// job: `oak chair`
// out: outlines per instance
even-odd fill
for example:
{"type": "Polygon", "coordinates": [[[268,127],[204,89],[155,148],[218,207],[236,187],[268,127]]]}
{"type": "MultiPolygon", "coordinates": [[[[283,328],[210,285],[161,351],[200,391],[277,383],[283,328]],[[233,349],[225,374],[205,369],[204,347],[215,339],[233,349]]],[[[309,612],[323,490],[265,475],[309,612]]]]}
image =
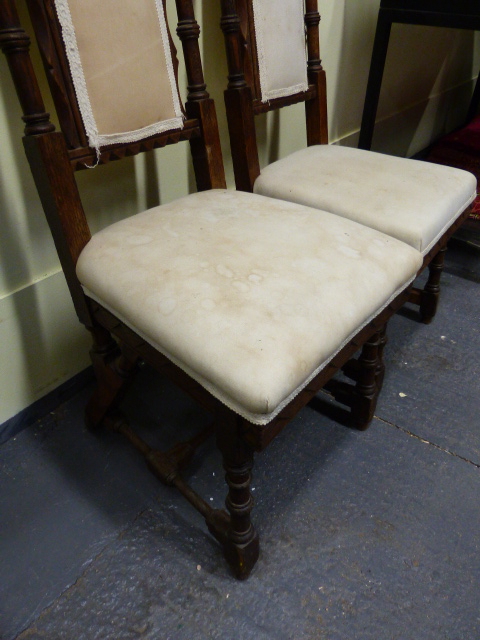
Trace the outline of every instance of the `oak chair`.
{"type": "Polygon", "coordinates": [[[98,385],[86,408],[86,422],[92,430],[103,426],[123,434],[145,455],[148,465],[161,481],[176,487],[204,517],[211,533],[218,539],[236,576],[247,578],[259,555],[258,536],[251,522],[252,497],[249,489],[254,451],[261,451],[340,368],[347,370],[354,384],[339,384],[338,391],[356,426],[364,428],[371,421],[383,373],[383,329],[389,317],[403,304],[422,259],[415,249],[352,221],[295,204],[226,189],[214,105],[206,90],[199,54],[198,31],[191,0],[177,0],[178,26],[188,78],[188,98],[183,106],[178,93],[177,63],[161,0],[138,0],[112,4],[115,0],[26,0],[62,131],[57,133],[45,109],[29,54],[29,38],[21,26],[13,0],[2,0],[0,7],[0,46],[6,55],[24,115],[25,150],[56,245],[78,317],[93,337],[91,356],[98,385]],[[144,361],[159,369],[212,413],[216,440],[224,462],[227,486],[226,510],[212,508],[182,479],[181,470],[212,429],[164,453],[153,449],[133,432],[119,406],[140,362],[144,361]],[[101,172],[108,162],[183,141],[190,143],[198,192],[129,217],[92,235],[87,224],[74,173],[90,166],[101,172]]]}
{"type": "Polygon", "coordinates": [[[236,183],[238,189],[295,202],[328,211],[383,232],[412,246],[423,254],[423,267],[429,266],[429,277],[423,289],[413,288],[409,301],[418,305],[423,322],[430,323],[436,312],[440,288],[439,284],[448,239],[468,215],[468,208],[477,193],[475,177],[461,170],[367,151],[328,144],[326,81],[320,58],[319,33],[320,18],[316,0],[233,0],[221,0],[222,12],[221,24],[225,37],[229,74],[225,97],[236,183]],[[299,102],[305,102],[307,141],[308,146],[261,169],[256,142],[255,116],[299,102]]]}

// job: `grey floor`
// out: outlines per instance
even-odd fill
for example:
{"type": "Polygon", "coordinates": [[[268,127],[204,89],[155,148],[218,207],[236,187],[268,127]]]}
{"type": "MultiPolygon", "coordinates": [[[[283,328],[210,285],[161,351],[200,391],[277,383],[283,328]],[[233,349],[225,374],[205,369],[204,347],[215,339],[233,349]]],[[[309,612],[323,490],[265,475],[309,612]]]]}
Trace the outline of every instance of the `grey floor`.
{"type": "MultiPolygon", "coordinates": [[[[259,563],[248,582],[237,582],[230,576],[217,545],[207,533],[201,518],[173,492],[151,477],[140,460],[122,440],[108,433],[90,434],[83,427],[82,414],[88,388],[0,448],[0,638],[37,640],[210,639],[235,640],[369,640],[479,640],[480,628],[480,251],[457,245],[450,252],[443,280],[442,304],[433,325],[423,326],[407,309],[390,324],[385,385],[370,430],[361,433],[346,429],[307,407],[256,461],[254,481],[256,503],[254,515],[262,546],[259,563]]],[[[193,432],[209,419],[189,399],[144,368],[125,405],[146,438],[165,448],[176,438],[180,425],[193,432]]],[[[188,473],[192,484],[215,505],[222,506],[225,491],[220,461],[210,441],[188,473]]]]}

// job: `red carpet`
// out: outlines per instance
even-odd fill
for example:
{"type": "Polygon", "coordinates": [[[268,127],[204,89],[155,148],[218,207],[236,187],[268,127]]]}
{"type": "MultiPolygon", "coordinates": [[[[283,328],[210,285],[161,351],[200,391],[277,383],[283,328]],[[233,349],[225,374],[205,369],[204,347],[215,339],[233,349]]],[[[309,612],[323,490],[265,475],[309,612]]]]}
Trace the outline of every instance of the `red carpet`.
{"type": "MultiPolygon", "coordinates": [[[[480,182],[480,115],[474,119],[465,127],[441,138],[438,142],[433,145],[425,160],[454,167],[457,167],[472,172],[480,182]]],[[[476,221],[480,227],[480,195],[478,195],[472,206],[472,211],[470,215],[470,219],[476,221]]]]}

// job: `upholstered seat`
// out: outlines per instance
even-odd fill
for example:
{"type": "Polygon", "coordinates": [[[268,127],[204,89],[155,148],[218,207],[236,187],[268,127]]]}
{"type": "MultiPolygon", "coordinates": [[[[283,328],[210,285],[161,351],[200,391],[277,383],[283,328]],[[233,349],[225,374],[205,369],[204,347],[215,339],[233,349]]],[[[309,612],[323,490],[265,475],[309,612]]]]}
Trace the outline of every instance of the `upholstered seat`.
{"type": "Polygon", "coordinates": [[[328,126],[325,73],[320,57],[318,0],[220,0],[229,71],[229,83],[225,94],[231,146],[237,188],[318,208],[353,220],[403,241],[421,252],[424,258],[421,268],[428,267],[429,275],[423,289],[412,288],[408,302],[418,305],[422,322],[430,323],[436,312],[440,290],[440,281],[447,241],[469,213],[468,207],[477,194],[475,176],[452,168],[345,147],[328,145],[328,126]],[[305,101],[307,148],[291,154],[261,169],[256,139],[255,116],[305,101]]]}
{"type": "Polygon", "coordinates": [[[254,185],[255,193],[287,200],[322,209],[358,222],[396,238],[414,247],[424,255],[429,251],[476,197],[476,179],[471,173],[449,167],[367,151],[332,145],[316,145],[296,152],[263,168],[254,185]]]}
{"type": "MultiPolygon", "coordinates": [[[[20,24],[13,0],[0,1],[0,46],[7,55],[26,122],[24,146],[79,319],[93,336],[91,355],[97,384],[84,412],[89,429],[106,428],[124,435],[144,456],[149,467],[162,482],[175,487],[203,517],[237,577],[246,579],[259,557],[259,539],[250,515],[253,505],[250,486],[254,452],[263,450],[309,401],[321,411],[320,388],[332,393],[327,409],[355,428],[366,429],[372,420],[383,379],[386,323],[410,295],[410,284],[423,260],[420,253],[406,244],[342,217],[293,203],[225,189],[225,179],[215,107],[205,87],[192,0],[177,0],[178,33],[185,57],[187,100],[181,105],[176,61],[162,0],[37,0],[28,3],[61,128],[57,133],[47,114],[28,52],[29,39],[20,24]],[[75,178],[75,171],[93,166],[100,179],[111,180],[112,175],[98,165],[188,140],[198,193],[145,211],[110,226],[92,236],[75,178]],[[134,431],[120,405],[142,361],[158,369],[211,413],[212,425],[166,451],[154,449],[134,431]],[[225,510],[212,507],[181,475],[200,444],[214,432],[222,458],[227,486],[225,510]]],[[[168,180],[178,178],[173,164],[168,180]]]]}
{"type": "Polygon", "coordinates": [[[271,420],[314,375],[413,278],[421,263],[421,254],[402,243],[354,222],[301,206],[238,192],[214,190],[192,195],[121,221],[94,235],[81,254],[76,269],[87,294],[106,307],[230,408],[254,423],[264,424],[271,420]]]}

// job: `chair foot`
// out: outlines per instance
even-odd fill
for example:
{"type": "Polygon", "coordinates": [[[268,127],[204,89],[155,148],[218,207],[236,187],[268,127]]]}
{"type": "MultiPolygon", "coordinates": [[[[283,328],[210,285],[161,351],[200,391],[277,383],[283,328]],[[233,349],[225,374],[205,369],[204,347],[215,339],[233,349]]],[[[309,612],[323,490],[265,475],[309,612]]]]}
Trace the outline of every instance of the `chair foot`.
{"type": "Polygon", "coordinates": [[[241,544],[235,543],[230,540],[224,544],[224,555],[233,573],[237,579],[242,580],[248,578],[259,557],[259,539],[258,534],[254,531],[252,526],[252,536],[249,542],[241,544]]]}
{"type": "Polygon", "coordinates": [[[429,276],[424,288],[421,292],[420,303],[420,311],[421,321],[425,324],[430,324],[436,314],[440,293],[440,280],[444,267],[444,261],[447,248],[443,246],[433,258],[429,265],[429,276]]]}
{"type": "Polygon", "coordinates": [[[431,294],[423,290],[421,295],[420,312],[420,319],[423,324],[430,324],[436,314],[438,306],[439,294],[431,294]]]}

